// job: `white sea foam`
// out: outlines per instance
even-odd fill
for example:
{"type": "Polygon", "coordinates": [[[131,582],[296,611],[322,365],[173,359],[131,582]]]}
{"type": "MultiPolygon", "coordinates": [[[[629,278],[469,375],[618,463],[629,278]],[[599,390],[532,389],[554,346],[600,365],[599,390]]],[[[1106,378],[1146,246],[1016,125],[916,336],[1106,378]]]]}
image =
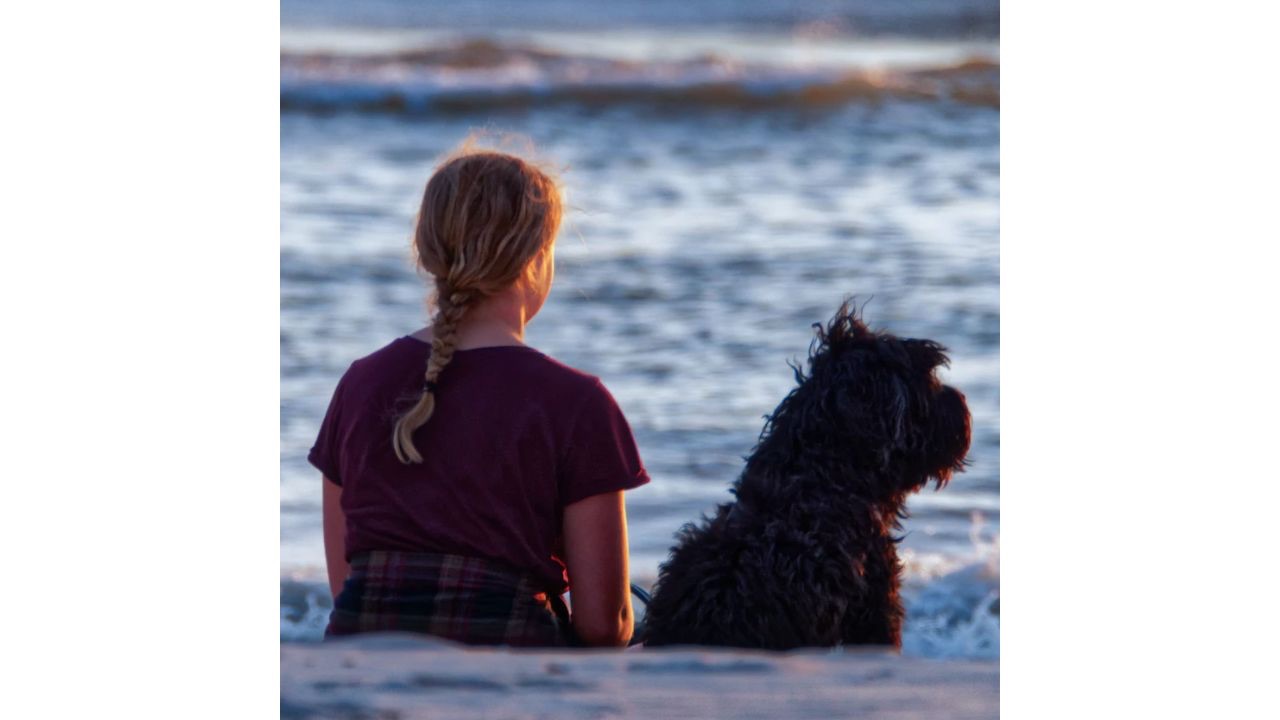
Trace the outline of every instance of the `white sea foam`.
{"type": "Polygon", "coordinates": [[[903,650],[905,654],[938,658],[994,659],[999,657],[1000,644],[999,537],[986,532],[986,524],[981,513],[974,512],[971,530],[972,555],[962,558],[933,557],[926,559],[916,556],[906,557],[909,570],[903,596],[907,612],[903,635],[903,650]]]}

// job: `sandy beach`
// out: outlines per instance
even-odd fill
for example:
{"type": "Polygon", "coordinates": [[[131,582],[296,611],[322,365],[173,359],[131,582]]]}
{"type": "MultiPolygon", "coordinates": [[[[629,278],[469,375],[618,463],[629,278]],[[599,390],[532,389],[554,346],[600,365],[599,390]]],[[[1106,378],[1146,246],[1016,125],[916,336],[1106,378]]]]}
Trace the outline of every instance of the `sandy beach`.
{"type": "Polygon", "coordinates": [[[999,716],[999,661],[940,660],[902,656],[879,649],[833,650],[812,649],[781,653],[711,649],[634,649],[627,651],[544,651],[474,648],[409,634],[376,634],[323,643],[283,644],[281,651],[281,718],[296,720],[307,718],[398,719],[471,717],[498,718],[991,718],[999,716]]]}

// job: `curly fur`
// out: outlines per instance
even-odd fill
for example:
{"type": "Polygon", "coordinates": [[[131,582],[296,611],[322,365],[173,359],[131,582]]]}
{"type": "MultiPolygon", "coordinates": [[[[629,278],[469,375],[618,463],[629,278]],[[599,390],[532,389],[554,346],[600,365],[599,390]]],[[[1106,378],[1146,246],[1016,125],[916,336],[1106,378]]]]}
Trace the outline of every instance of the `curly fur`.
{"type": "Polygon", "coordinates": [[[808,375],[793,365],[797,385],[770,416],[732,491],[736,500],[719,505],[713,516],[683,527],[659,577],[645,616],[643,635],[646,646],[693,644],[777,649],[848,644],[900,644],[903,609],[899,596],[901,566],[895,551],[907,496],[932,480],[939,489],[964,466],[970,440],[970,416],[962,393],[938,381],[935,368],[949,364],[945,348],[930,340],[906,339],[868,329],[846,300],[825,328],[816,324],[818,334],[810,348],[808,375]]]}

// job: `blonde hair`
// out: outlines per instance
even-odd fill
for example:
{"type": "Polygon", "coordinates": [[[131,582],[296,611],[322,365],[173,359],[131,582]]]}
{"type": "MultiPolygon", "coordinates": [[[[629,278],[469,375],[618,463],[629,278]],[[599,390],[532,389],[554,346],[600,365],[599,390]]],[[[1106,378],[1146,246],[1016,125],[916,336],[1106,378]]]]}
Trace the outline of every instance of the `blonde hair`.
{"type": "Polygon", "coordinates": [[[396,420],[391,444],[401,463],[421,463],[422,457],[413,444],[413,433],[430,419],[435,407],[436,383],[455,353],[459,324],[470,306],[480,299],[509,287],[525,272],[532,260],[553,243],[563,214],[560,190],[549,174],[528,161],[499,151],[476,149],[469,142],[438,166],[426,186],[413,238],[418,265],[434,278],[436,312],[432,324],[432,348],[425,372],[425,384],[416,404],[396,420]]]}

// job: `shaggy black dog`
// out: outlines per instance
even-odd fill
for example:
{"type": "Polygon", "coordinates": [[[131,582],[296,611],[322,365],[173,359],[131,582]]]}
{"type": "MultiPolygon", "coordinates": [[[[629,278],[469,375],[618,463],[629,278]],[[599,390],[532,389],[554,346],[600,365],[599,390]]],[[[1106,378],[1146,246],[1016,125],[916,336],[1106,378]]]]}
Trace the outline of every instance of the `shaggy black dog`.
{"type": "Polygon", "coordinates": [[[870,331],[846,301],[825,329],[820,324],[810,352],[808,377],[799,366],[793,367],[798,384],[769,418],[733,490],[736,501],[719,505],[713,517],[682,527],[670,558],[663,565],[644,619],[643,638],[647,646],[694,644],[776,649],[847,644],[900,645],[903,610],[899,596],[901,566],[895,550],[906,497],[933,480],[940,489],[955,471],[963,470],[970,441],[970,416],[963,394],[937,380],[935,369],[949,363],[944,348],[935,342],[870,331]]]}

